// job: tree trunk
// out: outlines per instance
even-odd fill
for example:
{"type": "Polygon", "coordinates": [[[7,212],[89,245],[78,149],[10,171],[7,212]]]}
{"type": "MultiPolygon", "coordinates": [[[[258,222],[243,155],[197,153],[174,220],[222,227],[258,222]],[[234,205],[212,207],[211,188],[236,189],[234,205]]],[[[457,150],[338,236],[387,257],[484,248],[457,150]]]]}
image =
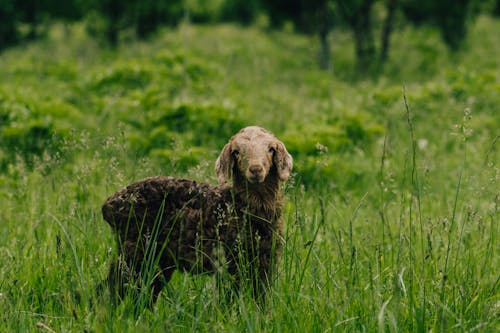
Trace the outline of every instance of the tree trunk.
{"type": "Polygon", "coordinates": [[[110,23],[106,31],[106,38],[112,48],[116,47],[118,43],[118,29],[115,24],[110,23]]]}
{"type": "Polygon", "coordinates": [[[321,7],[319,8],[317,16],[318,18],[318,31],[320,42],[320,52],[319,56],[320,64],[320,68],[323,70],[330,70],[330,46],[328,41],[328,37],[330,28],[329,16],[328,7],[328,2],[325,0],[321,7]]]}
{"type": "Polygon", "coordinates": [[[462,45],[467,35],[467,20],[468,10],[471,0],[458,0],[449,5],[439,3],[441,7],[440,11],[447,14],[443,17],[439,17],[437,21],[442,37],[449,49],[456,52],[462,45]]]}
{"type": "Polygon", "coordinates": [[[18,41],[18,36],[16,24],[15,14],[15,10],[13,4],[9,2],[3,4],[0,0],[1,7],[0,5],[0,51],[8,46],[13,44],[18,41]]]}
{"type": "Polygon", "coordinates": [[[500,0],[497,0],[494,8],[493,9],[493,15],[498,16],[496,17],[500,16],[500,0]]]}
{"type": "Polygon", "coordinates": [[[353,3],[352,1],[344,0],[338,0],[339,8],[342,15],[349,25],[353,32],[355,43],[355,48],[358,71],[363,72],[372,69],[375,60],[376,52],[373,34],[373,29],[371,19],[371,10],[375,0],[361,0],[363,1],[353,3]]]}
{"type": "Polygon", "coordinates": [[[366,71],[371,69],[375,59],[376,52],[373,34],[373,29],[371,19],[371,9],[375,0],[364,0],[362,4],[355,15],[353,22],[355,26],[353,26],[357,59],[358,65],[358,70],[362,71],[366,71]]]}
{"type": "Polygon", "coordinates": [[[103,12],[107,20],[106,33],[106,37],[109,43],[112,47],[116,47],[118,43],[118,40],[121,20],[124,14],[124,8],[122,2],[119,0],[107,0],[101,4],[103,12]]]}
{"type": "Polygon", "coordinates": [[[321,30],[319,34],[320,40],[320,69],[325,70],[329,70],[330,68],[330,50],[328,39],[328,32],[322,31],[321,30]]]}
{"type": "Polygon", "coordinates": [[[33,40],[37,39],[38,35],[38,26],[40,22],[40,2],[38,1],[32,1],[31,4],[32,6],[26,11],[25,16],[26,21],[29,23],[29,31],[26,37],[29,40],[33,40]]]}
{"type": "Polygon", "coordinates": [[[390,36],[392,32],[394,24],[394,18],[398,1],[396,0],[387,0],[386,4],[387,10],[387,15],[385,19],[382,31],[381,39],[380,60],[380,64],[384,64],[387,61],[390,44],[390,36]]]}

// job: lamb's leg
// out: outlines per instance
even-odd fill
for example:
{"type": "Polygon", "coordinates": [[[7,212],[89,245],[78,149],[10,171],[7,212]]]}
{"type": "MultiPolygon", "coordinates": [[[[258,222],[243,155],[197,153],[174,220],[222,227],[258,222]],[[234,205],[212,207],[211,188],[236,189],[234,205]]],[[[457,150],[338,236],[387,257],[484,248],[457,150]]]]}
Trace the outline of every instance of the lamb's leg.
{"type": "MultiPolygon", "coordinates": [[[[155,258],[150,258],[144,253],[151,253],[148,248],[148,244],[127,240],[120,243],[118,259],[111,264],[110,270],[108,276],[108,281],[112,297],[114,301],[121,301],[127,293],[132,293],[132,297],[144,300],[148,306],[152,306],[156,301],[161,291],[165,285],[170,279],[175,269],[175,266],[170,256],[164,255],[157,266],[155,258]],[[145,285],[149,286],[149,289],[144,289],[145,285]],[[140,291],[148,293],[144,294],[140,291]]],[[[155,255],[160,256],[160,252],[155,255]]]]}
{"type": "Polygon", "coordinates": [[[233,296],[241,294],[239,292],[250,293],[255,300],[260,303],[264,303],[267,290],[270,288],[272,277],[272,272],[269,257],[261,254],[260,256],[254,257],[253,260],[245,260],[235,264],[229,264],[228,267],[229,279],[230,277],[231,292],[225,296],[230,296],[230,300],[233,296]]]}
{"type": "Polygon", "coordinates": [[[108,282],[112,299],[115,303],[120,302],[124,298],[126,294],[132,292],[131,286],[135,285],[139,285],[138,277],[140,276],[138,267],[140,267],[140,263],[143,259],[142,253],[136,243],[128,240],[124,241],[125,242],[118,241],[119,246],[118,250],[119,254],[117,259],[111,263],[108,275],[108,282]]]}
{"type": "Polygon", "coordinates": [[[258,266],[259,264],[257,276],[253,280],[253,286],[254,298],[259,301],[265,301],[265,297],[269,288],[270,288],[272,283],[273,263],[270,253],[268,253],[259,255],[258,266]]]}
{"type": "Polygon", "coordinates": [[[258,266],[255,270],[257,274],[253,279],[253,286],[254,298],[259,301],[265,302],[265,298],[268,290],[271,288],[276,270],[281,248],[281,245],[276,238],[268,238],[265,240],[261,240],[260,245],[259,243],[258,259],[256,263],[258,266]]]}
{"type": "Polygon", "coordinates": [[[167,269],[163,269],[161,273],[156,274],[156,275],[151,283],[151,300],[150,305],[154,304],[157,300],[160,292],[161,292],[163,288],[169,281],[174,271],[174,268],[165,268],[167,269]]]}
{"type": "MultiPolygon", "coordinates": [[[[146,261],[143,250],[144,246],[140,243],[127,240],[120,244],[119,251],[119,255],[116,261],[112,262],[108,276],[109,285],[112,298],[116,301],[121,301],[127,293],[132,293],[133,298],[139,296],[144,283],[143,279],[146,277],[142,271],[144,265],[146,261]]],[[[156,272],[149,272],[155,274],[152,278],[150,285],[155,299],[161,290],[162,284],[156,272]]]]}
{"type": "Polygon", "coordinates": [[[227,304],[232,304],[238,296],[240,292],[241,286],[241,282],[243,277],[238,263],[234,260],[229,260],[227,267],[227,272],[222,273],[217,276],[217,286],[220,299],[224,299],[227,304]]]}
{"type": "Polygon", "coordinates": [[[257,249],[253,254],[252,251],[241,251],[233,252],[231,258],[228,263],[228,271],[233,294],[238,294],[242,291],[251,293],[255,300],[263,300],[265,294],[265,290],[269,287],[271,281],[270,254],[260,252],[264,249],[257,249]]]}
{"type": "Polygon", "coordinates": [[[108,275],[108,282],[112,299],[115,303],[121,301],[124,297],[126,293],[126,289],[125,286],[129,283],[132,278],[132,272],[121,255],[120,255],[117,260],[113,261],[110,266],[110,269],[108,275]]]}

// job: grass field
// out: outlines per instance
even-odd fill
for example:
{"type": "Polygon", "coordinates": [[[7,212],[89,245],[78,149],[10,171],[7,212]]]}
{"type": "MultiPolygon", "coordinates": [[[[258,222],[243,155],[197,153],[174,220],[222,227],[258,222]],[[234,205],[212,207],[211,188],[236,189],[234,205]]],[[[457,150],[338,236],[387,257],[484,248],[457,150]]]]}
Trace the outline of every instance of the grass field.
{"type": "Polygon", "coordinates": [[[333,33],[333,73],[317,70],[317,41],[311,38],[284,32],[266,33],[254,27],[184,25],[175,30],[164,30],[148,42],[125,40],[116,51],[103,48],[85,34],[82,26],[54,26],[47,39],[14,48],[0,55],[0,332],[163,332],[196,331],[303,332],[372,331],[500,332],[499,256],[499,163],[498,142],[500,123],[500,21],[481,16],[473,25],[466,47],[457,54],[448,54],[435,31],[406,29],[395,33],[390,61],[378,76],[355,73],[352,39],[344,32],[333,33]],[[100,215],[100,206],[107,196],[135,179],[158,174],[181,176],[216,183],[213,165],[218,153],[229,137],[241,127],[254,123],[272,130],[287,145],[295,160],[294,176],[286,185],[286,243],[278,274],[266,306],[260,306],[244,294],[232,303],[226,303],[216,290],[214,278],[176,273],[153,309],[134,306],[129,298],[116,308],[96,291],[117,251],[111,231],[100,215]]]}

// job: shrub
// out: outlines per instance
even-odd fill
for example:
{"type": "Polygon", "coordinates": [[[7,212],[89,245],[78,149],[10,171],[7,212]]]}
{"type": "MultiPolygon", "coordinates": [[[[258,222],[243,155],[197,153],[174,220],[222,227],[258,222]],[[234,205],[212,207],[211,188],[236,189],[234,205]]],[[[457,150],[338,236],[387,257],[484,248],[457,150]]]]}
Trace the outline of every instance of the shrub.
{"type": "Polygon", "coordinates": [[[18,97],[8,97],[0,95],[0,146],[4,153],[0,155],[0,166],[3,168],[13,160],[16,155],[21,156],[28,165],[32,164],[35,157],[40,156],[45,152],[52,153],[56,152],[59,148],[62,139],[69,131],[75,122],[81,121],[81,116],[79,112],[76,108],[69,104],[59,100],[53,100],[39,101],[35,104],[18,97]]]}
{"type": "Polygon", "coordinates": [[[93,74],[88,78],[87,87],[101,94],[109,94],[111,93],[122,94],[127,91],[135,89],[140,89],[145,87],[150,82],[152,74],[152,70],[144,65],[137,63],[132,63],[120,62],[106,69],[100,69],[93,74]]]}
{"type": "Polygon", "coordinates": [[[230,105],[208,104],[204,105],[185,103],[177,105],[163,105],[148,111],[142,122],[134,122],[129,139],[132,148],[142,154],[174,162],[178,166],[184,169],[197,164],[202,160],[208,157],[211,151],[215,151],[221,148],[234,133],[245,126],[245,122],[239,117],[236,109],[230,105]]]}
{"type": "Polygon", "coordinates": [[[288,131],[283,135],[283,139],[296,162],[294,167],[301,180],[307,185],[330,183],[337,186],[353,186],[363,178],[363,163],[353,164],[357,156],[361,158],[369,152],[375,139],[383,133],[383,127],[373,122],[367,113],[358,113],[351,115],[343,115],[329,120],[324,124],[318,124],[310,123],[302,125],[288,131]],[[352,160],[348,164],[346,160],[352,160]]]}

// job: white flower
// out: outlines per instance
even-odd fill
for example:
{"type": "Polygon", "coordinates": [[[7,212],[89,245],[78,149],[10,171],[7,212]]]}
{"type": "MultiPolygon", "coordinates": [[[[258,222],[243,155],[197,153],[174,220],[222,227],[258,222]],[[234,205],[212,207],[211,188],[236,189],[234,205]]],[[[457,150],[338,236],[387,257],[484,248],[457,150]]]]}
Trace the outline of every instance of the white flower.
{"type": "Polygon", "coordinates": [[[428,145],[428,140],[426,139],[419,139],[417,143],[418,146],[420,150],[424,150],[428,145]]]}
{"type": "Polygon", "coordinates": [[[327,153],[328,151],[328,147],[318,142],[317,144],[316,142],[316,146],[315,146],[317,150],[321,153],[327,153]]]}

